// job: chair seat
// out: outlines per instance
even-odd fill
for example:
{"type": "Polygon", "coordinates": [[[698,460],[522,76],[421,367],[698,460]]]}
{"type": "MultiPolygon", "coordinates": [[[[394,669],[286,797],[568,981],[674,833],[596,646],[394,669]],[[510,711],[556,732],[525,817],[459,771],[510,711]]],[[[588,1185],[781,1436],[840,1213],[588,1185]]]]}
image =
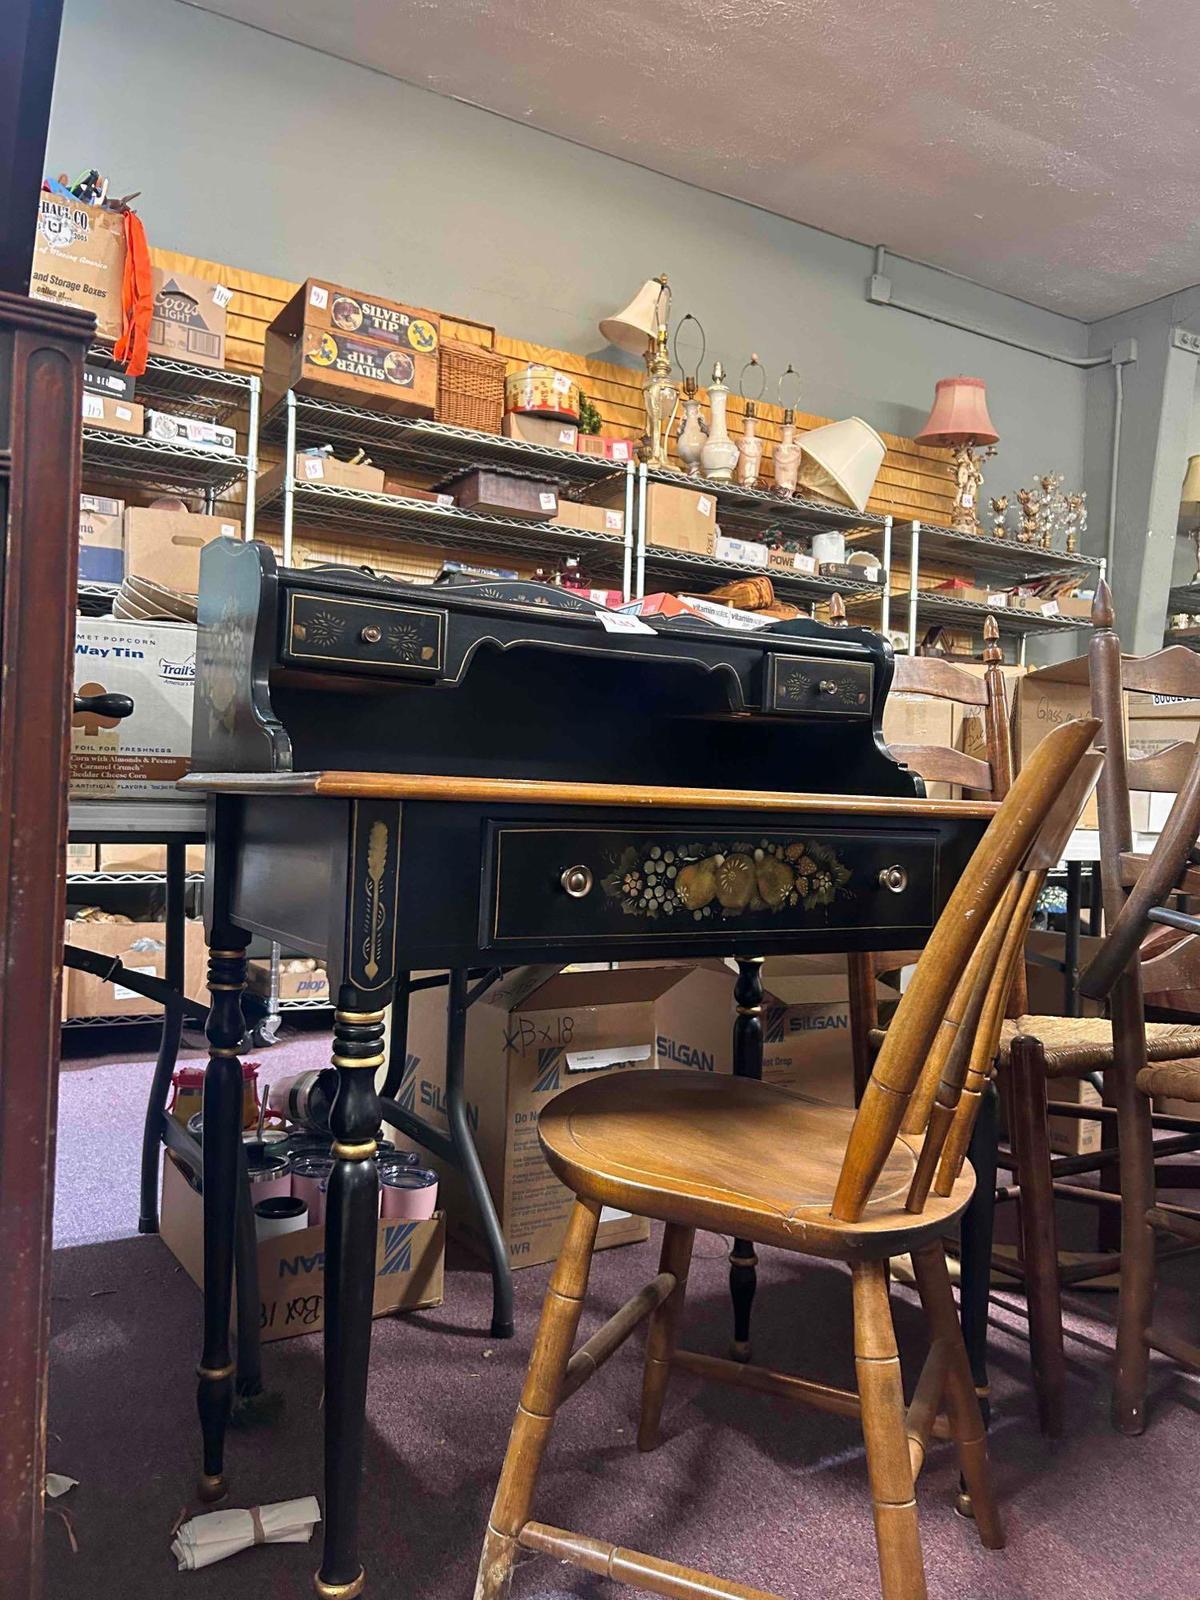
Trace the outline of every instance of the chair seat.
{"type": "Polygon", "coordinates": [[[897,1255],[949,1230],[973,1193],[974,1177],[968,1163],[949,1197],[930,1196],[921,1214],[907,1213],[905,1203],[922,1140],[902,1135],[889,1154],[862,1219],[852,1224],[833,1219],[830,1207],[855,1114],[755,1080],[698,1072],[628,1071],[580,1083],[556,1097],[539,1116],[539,1137],[552,1170],[576,1194],[644,1216],[708,1229],[812,1254],[847,1259],[897,1255]]]}
{"type": "MultiPolygon", "coordinates": [[[[1077,1076],[1112,1066],[1113,1057],[1112,1023],[1104,1018],[1076,1018],[1025,1015],[1004,1022],[1000,1050],[1000,1063],[1006,1066],[1011,1040],[1019,1034],[1035,1037],[1043,1046],[1048,1077],[1077,1076]]],[[[1200,1056],[1200,1027],[1171,1023],[1147,1023],[1146,1027],[1147,1055],[1150,1062],[1165,1062],[1200,1056]]]]}
{"type": "Polygon", "coordinates": [[[1135,1080],[1137,1088],[1149,1097],[1162,1096],[1200,1104],[1200,1062],[1175,1060],[1150,1065],[1139,1072],[1135,1080]]]}

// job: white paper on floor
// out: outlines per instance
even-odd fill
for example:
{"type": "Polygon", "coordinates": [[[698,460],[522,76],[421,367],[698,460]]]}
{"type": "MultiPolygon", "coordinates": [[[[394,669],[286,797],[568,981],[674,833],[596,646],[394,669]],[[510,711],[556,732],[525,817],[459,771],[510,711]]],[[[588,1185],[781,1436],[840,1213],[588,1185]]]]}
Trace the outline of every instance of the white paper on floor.
{"type": "Polygon", "coordinates": [[[47,1472],[45,1483],[47,1497],[57,1498],[64,1494],[77,1485],[78,1481],[63,1474],[47,1472]]]}
{"type": "Polygon", "coordinates": [[[245,1510],[231,1509],[204,1514],[188,1520],[176,1531],[171,1548],[181,1571],[200,1569],[257,1544],[308,1542],[321,1515],[316,1497],[310,1496],[245,1510]]]}

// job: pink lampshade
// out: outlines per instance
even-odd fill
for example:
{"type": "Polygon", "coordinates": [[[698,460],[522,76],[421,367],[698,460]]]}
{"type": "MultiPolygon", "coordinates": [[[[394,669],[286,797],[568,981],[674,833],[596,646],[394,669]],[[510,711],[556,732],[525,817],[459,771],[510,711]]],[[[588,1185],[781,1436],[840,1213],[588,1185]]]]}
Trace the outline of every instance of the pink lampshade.
{"type": "Polygon", "coordinates": [[[988,414],[983,380],[965,375],[937,380],[933,408],[922,430],[915,436],[916,442],[929,445],[950,446],[967,443],[990,444],[997,442],[999,436],[988,414]]]}

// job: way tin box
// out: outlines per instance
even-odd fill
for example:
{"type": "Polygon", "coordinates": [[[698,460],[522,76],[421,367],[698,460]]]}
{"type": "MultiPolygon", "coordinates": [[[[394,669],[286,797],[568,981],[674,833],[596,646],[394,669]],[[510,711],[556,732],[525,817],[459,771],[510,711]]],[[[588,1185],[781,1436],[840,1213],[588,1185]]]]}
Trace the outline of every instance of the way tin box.
{"type": "MultiPolygon", "coordinates": [[[[472,1005],[467,1016],[466,1088],[468,1115],[514,1269],[553,1260],[562,1242],[572,1194],[550,1171],[537,1140],[537,1114],[556,1094],[597,1074],[649,1068],[730,1071],[734,975],[722,966],[645,965],[558,973],[544,967],[517,968],[472,1005]]],[[[439,1130],[446,1130],[446,989],[416,990],[410,998],[406,1067],[399,1102],[439,1130]]],[[[442,1179],[441,1195],[452,1233],[481,1254],[487,1250],[469,1190],[457,1169],[427,1157],[442,1179]]],[[[598,1234],[598,1247],[645,1240],[649,1224],[616,1208],[604,1207],[598,1234]]]]}
{"type": "Polygon", "coordinates": [[[77,618],[73,680],[75,694],[123,693],[132,697],[135,709],[130,717],[120,720],[85,710],[72,716],[69,792],[72,799],[143,798],[184,801],[185,796],[174,787],[190,766],[196,639],[196,627],[188,624],[132,623],[112,618],[77,618]]]}
{"type": "Polygon", "coordinates": [[[348,289],[310,278],[266,330],[263,402],[268,411],[290,387],[305,394],[415,417],[432,418],[436,412],[440,319],[437,314],[348,289]]]}

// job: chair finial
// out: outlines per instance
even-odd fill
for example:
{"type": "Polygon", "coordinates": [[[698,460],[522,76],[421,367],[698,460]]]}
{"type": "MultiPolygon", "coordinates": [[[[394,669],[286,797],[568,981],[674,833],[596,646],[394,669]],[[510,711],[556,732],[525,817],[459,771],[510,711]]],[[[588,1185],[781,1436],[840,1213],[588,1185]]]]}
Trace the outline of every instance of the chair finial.
{"type": "Polygon", "coordinates": [[[988,613],[984,621],[983,630],[984,647],[983,652],[983,660],[987,665],[1000,664],[1003,660],[1003,652],[999,640],[1000,636],[998,623],[993,613],[988,613]]]}
{"type": "Polygon", "coordinates": [[[1108,630],[1114,626],[1114,614],[1111,591],[1106,580],[1102,577],[1097,584],[1092,605],[1090,621],[1094,628],[1108,630]]]}
{"type": "Polygon", "coordinates": [[[829,618],[830,626],[837,627],[848,627],[845,604],[840,594],[835,592],[830,598],[829,607],[829,618]]]}

